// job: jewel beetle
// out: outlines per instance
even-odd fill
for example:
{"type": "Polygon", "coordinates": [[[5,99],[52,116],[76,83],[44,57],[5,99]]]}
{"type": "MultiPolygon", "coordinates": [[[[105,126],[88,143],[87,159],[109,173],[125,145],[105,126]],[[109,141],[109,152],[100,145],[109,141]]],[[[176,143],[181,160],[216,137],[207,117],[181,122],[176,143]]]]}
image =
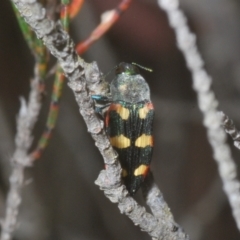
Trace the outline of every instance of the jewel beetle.
{"type": "Polygon", "coordinates": [[[100,109],[106,108],[105,114],[103,114],[106,132],[109,138],[111,144],[118,154],[122,169],[122,178],[125,185],[130,194],[134,195],[140,187],[148,173],[152,157],[153,147],[153,128],[154,108],[150,98],[150,90],[148,85],[144,78],[140,75],[139,68],[137,68],[142,66],[122,62],[116,66],[115,71],[116,75],[110,85],[110,98],[105,96],[97,95],[93,95],[92,97],[96,102],[100,101],[109,103],[100,109]]]}

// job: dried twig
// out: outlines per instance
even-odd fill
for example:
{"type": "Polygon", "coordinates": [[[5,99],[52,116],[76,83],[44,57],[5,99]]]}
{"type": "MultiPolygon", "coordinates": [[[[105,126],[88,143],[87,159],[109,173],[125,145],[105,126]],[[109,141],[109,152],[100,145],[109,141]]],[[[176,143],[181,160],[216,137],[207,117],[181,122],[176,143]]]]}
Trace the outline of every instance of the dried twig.
{"type": "Polygon", "coordinates": [[[32,164],[31,158],[27,155],[33,139],[31,135],[32,130],[37,120],[38,115],[41,107],[40,94],[41,96],[41,90],[39,87],[39,83],[40,79],[39,76],[38,65],[36,65],[35,70],[35,77],[31,83],[31,89],[29,97],[29,103],[27,104],[25,100],[21,97],[21,105],[20,110],[17,121],[17,133],[15,139],[16,148],[12,158],[12,172],[10,178],[10,184],[9,191],[7,196],[6,209],[6,215],[2,223],[1,240],[8,240],[12,239],[12,234],[16,228],[18,212],[19,206],[22,200],[21,193],[24,182],[24,169],[32,164]]]}
{"type": "Polygon", "coordinates": [[[101,172],[96,182],[105,193],[108,198],[113,202],[117,202],[121,212],[126,214],[133,221],[135,225],[139,225],[143,231],[147,231],[153,239],[188,239],[188,237],[181,229],[169,228],[169,218],[161,225],[156,217],[146,212],[144,208],[140,206],[129,196],[127,191],[120,181],[121,168],[115,152],[111,146],[107,137],[103,129],[103,123],[96,116],[94,110],[92,101],[89,92],[103,94],[103,91],[106,91],[105,84],[101,82],[100,73],[96,64],[88,64],[78,57],[74,50],[73,43],[68,34],[63,30],[61,26],[45,18],[45,9],[35,0],[13,0],[21,14],[37,34],[43,41],[52,54],[57,58],[61,65],[65,74],[69,80],[69,85],[73,90],[77,102],[80,108],[80,112],[85,120],[87,127],[104,159],[106,169],[101,172]]]}
{"type": "Polygon", "coordinates": [[[223,182],[223,187],[231,205],[234,217],[236,221],[239,231],[240,229],[240,184],[237,178],[236,166],[232,158],[230,149],[226,142],[226,135],[221,126],[221,119],[217,111],[217,107],[218,103],[212,90],[210,89],[212,80],[203,67],[204,63],[198,50],[196,44],[196,36],[190,32],[184,13],[179,8],[179,0],[158,0],[158,3],[161,8],[165,10],[168,16],[170,25],[172,26],[176,33],[177,43],[185,58],[187,65],[193,76],[193,87],[197,94],[199,107],[203,114],[204,120],[204,126],[207,128],[208,138],[213,150],[214,156],[219,168],[219,173],[223,182]]]}

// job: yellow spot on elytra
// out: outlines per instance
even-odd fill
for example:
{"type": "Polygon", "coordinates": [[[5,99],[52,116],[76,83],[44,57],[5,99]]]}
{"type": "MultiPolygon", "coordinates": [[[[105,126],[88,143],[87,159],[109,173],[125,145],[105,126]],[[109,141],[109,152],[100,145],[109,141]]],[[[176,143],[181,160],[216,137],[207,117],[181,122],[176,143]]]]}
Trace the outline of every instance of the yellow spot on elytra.
{"type": "Polygon", "coordinates": [[[116,111],[120,116],[123,120],[127,120],[129,117],[130,112],[129,111],[128,109],[123,107],[122,105],[118,104],[112,104],[109,109],[109,111],[116,111]]]}
{"type": "Polygon", "coordinates": [[[119,115],[120,115],[123,120],[127,120],[129,117],[129,110],[128,109],[121,106],[122,107],[120,107],[116,110],[119,115]]]}
{"type": "Polygon", "coordinates": [[[135,146],[139,147],[144,148],[147,146],[153,146],[153,137],[151,135],[147,135],[143,134],[141,136],[137,138],[135,142],[135,146]]]}
{"type": "Polygon", "coordinates": [[[141,165],[137,168],[136,168],[134,172],[134,176],[144,175],[144,177],[147,173],[149,169],[149,166],[145,165],[141,164],[143,165],[141,165]]]}
{"type": "Polygon", "coordinates": [[[150,109],[145,105],[143,108],[139,109],[139,116],[141,119],[145,119],[150,109]]]}
{"type": "Polygon", "coordinates": [[[130,139],[121,134],[121,135],[114,137],[110,138],[111,145],[120,149],[129,147],[130,145],[130,139]]]}
{"type": "Polygon", "coordinates": [[[126,170],[124,169],[122,169],[122,177],[126,177],[128,174],[126,170]]]}

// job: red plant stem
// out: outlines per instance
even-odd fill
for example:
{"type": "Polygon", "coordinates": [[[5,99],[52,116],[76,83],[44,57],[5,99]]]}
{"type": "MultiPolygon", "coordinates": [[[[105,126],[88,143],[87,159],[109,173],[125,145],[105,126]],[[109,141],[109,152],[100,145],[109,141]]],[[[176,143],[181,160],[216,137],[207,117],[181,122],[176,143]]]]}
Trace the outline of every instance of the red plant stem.
{"type": "Polygon", "coordinates": [[[71,19],[75,17],[77,15],[81,8],[84,2],[84,0],[72,0],[69,6],[69,16],[71,19]]]}
{"type": "Polygon", "coordinates": [[[83,54],[90,46],[104,34],[113,26],[119,18],[122,13],[128,9],[132,0],[122,0],[120,4],[113,10],[112,9],[112,14],[107,21],[102,21],[95,29],[85,41],[81,42],[76,46],[76,50],[79,55],[83,54]]]}

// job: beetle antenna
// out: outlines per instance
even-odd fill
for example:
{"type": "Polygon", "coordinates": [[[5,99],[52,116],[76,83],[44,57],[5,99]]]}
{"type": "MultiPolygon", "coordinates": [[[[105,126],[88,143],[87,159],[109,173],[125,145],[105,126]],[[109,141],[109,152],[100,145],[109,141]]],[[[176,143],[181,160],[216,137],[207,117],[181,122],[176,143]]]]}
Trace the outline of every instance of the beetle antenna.
{"type": "Polygon", "coordinates": [[[138,66],[140,68],[150,72],[153,72],[153,70],[149,68],[142,66],[136,63],[132,62],[132,65],[138,66]]]}
{"type": "Polygon", "coordinates": [[[113,68],[105,74],[103,75],[102,75],[101,79],[105,79],[112,71],[116,69],[117,66],[116,66],[113,68]]]}

